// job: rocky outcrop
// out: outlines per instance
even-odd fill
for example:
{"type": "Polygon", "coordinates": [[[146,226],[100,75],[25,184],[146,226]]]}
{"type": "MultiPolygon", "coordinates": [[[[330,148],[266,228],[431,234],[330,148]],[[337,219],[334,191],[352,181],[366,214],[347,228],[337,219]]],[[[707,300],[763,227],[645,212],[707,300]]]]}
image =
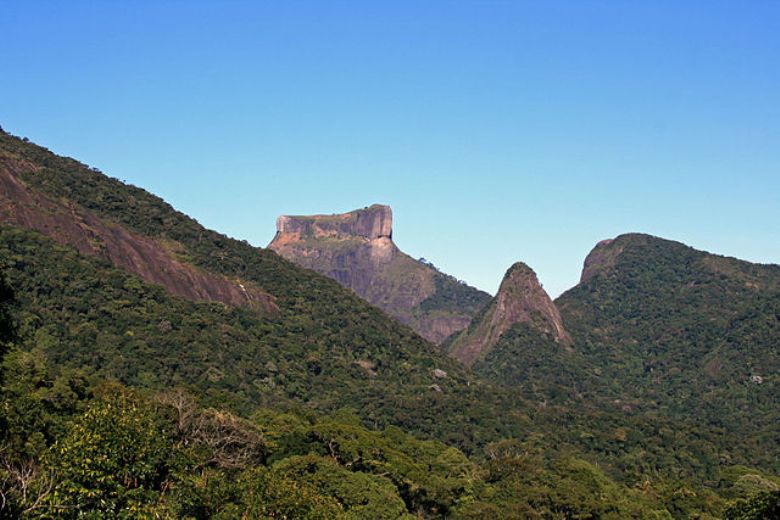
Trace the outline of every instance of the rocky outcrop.
{"type": "Polygon", "coordinates": [[[361,297],[415,330],[429,340],[438,343],[467,326],[473,317],[490,298],[486,293],[465,285],[442,273],[430,265],[414,259],[400,251],[392,240],[392,211],[389,206],[377,204],[342,214],[305,216],[282,216],[277,219],[277,233],[268,247],[287,259],[332,278],[352,290],[361,297]]]}
{"type": "Polygon", "coordinates": [[[272,315],[278,312],[274,297],[249,283],[238,279],[230,280],[223,276],[202,270],[176,259],[177,244],[169,242],[163,243],[152,238],[137,234],[119,225],[103,221],[90,211],[73,203],[52,199],[28,188],[19,178],[22,171],[35,171],[35,165],[0,155],[0,223],[20,226],[33,229],[52,238],[60,244],[76,248],[80,253],[100,256],[111,262],[114,266],[136,275],[148,282],[161,285],[171,294],[192,300],[221,302],[228,305],[252,308],[266,315],[272,315]]]}
{"type": "Polygon", "coordinates": [[[601,271],[614,265],[617,258],[623,250],[623,246],[616,245],[614,239],[606,239],[597,243],[593,250],[589,253],[584,262],[581,276],[580,283],[584,283],[601,271]]]}
{"type": "Polygon", "coordinates": [[[504,333],[514,325],[520,323],[527,323],[541,334],[549,335],[563,347],[570,347],[571,339],[565,329],[559,312],[555,305],[540,284],[534,271],[524,263],[518,262],[507,271],[496,296],[487,308],[482,318],[460,334],[449,346],[448,352],[453,356],[469,366],[485,355],[492,349],[504,333]]]}
{"type": "Polygon", "coordinates": [[[370,240],[385,238],[392,239],[392,211],[390,206],[375,204],[372,206],[346,213],[331,215],[299,216],[280,216],[277,220],[277,237],[299,237],[313,235],[319,237],[342,238],[351,238],[360,237],[370,240]]]}

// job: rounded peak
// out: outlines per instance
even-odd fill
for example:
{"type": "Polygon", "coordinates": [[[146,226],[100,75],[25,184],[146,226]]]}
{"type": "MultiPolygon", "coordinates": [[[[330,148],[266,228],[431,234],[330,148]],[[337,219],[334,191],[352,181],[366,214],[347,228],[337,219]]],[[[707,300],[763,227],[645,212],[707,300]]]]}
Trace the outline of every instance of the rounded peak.
{"type": "Polygon", "coordinates": [[[523,277],[531,277],[536,278],[537,276],[535,272],[532,268],[522,261],[518,261],[513,264],[505,273],[504,279],[514,278],[522,276],[523,277]]]}
{"type": "Polygon", "coordinates": [[[535,292],[539,291],[544,292],[542,287],[534,270],[529,266],[523,262],[516,262],[507,270],[501,283],[498,291],[497,296],[503,293],[507,294],[519,292],[524,293],[530,291],[535,292]]]}
{"type": "Polygon", "coordinates": [[[671,243],[673,242],[652,235],[636,232],[620,234],[614,238],[602,240],[597,243],[584,260],[583,269],[581,274],[580,283],[586,282],[597,274],[613,267],[621,253],[627,248],[644,245],[651,243],[671,243]]]}
{"type": "Polygon", "coordinates": [[[613,238],[608,238],[598,241],[592,249],[591,252],[600,249],[608,248],[612,246],[619,246],[628,242],[635,242],[648,239],[646,238],[655,238],[650,235],[633,232],[619,234],[613,238]]]}
{"type": "Polygon", "coordinates": [[[674,242],[667,239],[646,233],[634,232],[630,232],[621,234],[611,239],[606,239],[597,243],[594,249],[612,245],[624,245],[645,244],[651,242],[674,242]]]}

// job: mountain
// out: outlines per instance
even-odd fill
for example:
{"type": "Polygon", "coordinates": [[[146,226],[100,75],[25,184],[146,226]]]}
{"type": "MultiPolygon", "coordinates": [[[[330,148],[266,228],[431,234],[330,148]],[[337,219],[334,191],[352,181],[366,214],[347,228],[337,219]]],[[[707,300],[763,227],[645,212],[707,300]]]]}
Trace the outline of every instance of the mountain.
{"type": "MultiPolygon", "coordinates": [[[[640,420],[624,431],[639,433],[635,463],[647,467],[648,448],[657,442],[671,452],[670,438],[658,439],[663,421],[674,425],[675,429],[707,441],[699,447],[701,460],[713,460],[715,452],[724,463],[740,460],[778,469],[775,451],[780,435],[780,394],[777,375],[780,371],[780,265],[761,265],[699,251],[677,242],[640,234],[629,234],[600,242],[586,258],[580,283],[551,303],[530,269],[521,263],[510,268],[495,299],[470,327],[443,345],[448,352],[468,364],[478,376],[511,389],[519,396],[543,406],[557,406],[600,414],[621,415],[628,421],[640,420]]],[[[691,447],[695,442],[692,437],[681,441],[691,447]]]]}
{"type": "Polygon", "coordinates": [[[780,266],[756,264],[699,251],[680,243],[642,234],[625,234],[599,243],[585,260],[581,282],[556,300],[561,316],[588,371],[597,378],[600,397],[627,409],[694,422],[723,439],[736,430],[743,437],[738,449],[750,451],[752,460],[771,461],[780,437],[779,423],[780,396],[780,266]]]}
{"type": "Polygon", "coordinates": [[[183,246],[174,241],[150,237],[132,229],[98,217],[96,213],[65,198],[48,196],[26,185],[21,179],[41,178],[47,174],[38,163],[28,161],[4,149],[0,149],[0,222],[33,229],[51,237],[61,245],[71,245],[83,254],[100,256],[114,265],[151,283],[164,286],[171,294],[192,300],[217,301],[225,304],[252,308],[269,315],[278,312],[274,297],[250,282],[203,270],[185,262],[179,256],[183,251],[183,246]]]}
{"type": "Polygon", "coordinates": [[[582,406],[582,395],[592,384],[583,365],[583,359],[574,349],[572,340],[556,306],[541,286],[534,271],[524,263],[518,262],[508,269],[495,297],[469,327],[444,344],[445,351],[471,368],[474,373],[491,382],[512,388],[512,392],[542,406],[552,403],[582,406]]]}
{"type": "Polygon", "coordinates": [[[491,352],[501,337],[514,326],[523,325],[541,337],[547,337],[564,348],[570,347],[571,339],[564,328],[562,320],[557,308],[540,284],[534,271],[524,263],[518,262],[509,268],[502,281],[496,296],[469,328],[460,334],[448,345],[448,351],[452,356],[469,365],[491,352]]]}
{"type": "MultiPolygon", "coordinates": [[[[777,490],[777,407],[778,269],[711,255],[653,237],[630,235],[599,246],[588,262],[590,276],[552,305],[528,266],[512,266],[495,300],[478,313],[461,341],[483,337],[468,368],[332,279],[288,261],[275,253],[207,230],[154,195],[0,131],[0,505],[0,517],[51,518],[136,516],[193,518],[257,516],[340,518],[678,518],[720,516],[730,501],[762,492],[744,507],[764,504],[777,490]]],[[[388,218],[357,216],[345,232],[392,246],[388,218]]]]}
{"type": "Polygon", "coordinates": [[[333,278],[366,300],[412,328],[428,340],[439,343],[454,333],[465,328],[471,320],[490,299],[489,295],[439,271],[430,264],[413,258],[399,250],[392,239],[392,209],[388,206],[376,205],[342,214],[305,216],[280,216],[277,221],[277,233],[268,247],[297,264],[333,278]]]}
{"type": "Polygon", "coordinates": [[[322,412],[346,406],[358,408],[362,419],[374,425],[396,424],[410,430],[472,447],[481,427],[465,432],[461,426],[464,415],[493,417],[476,421],[493,431],[517,432],[528,425],[519,419],[486,411],[504,406],[505,396],[478,382],[461,366],[430,343],[329,278],[293,264],[274,253],[208,230],[152,194],[108,177],[97,170],[0,131],[0,258],[19,302],[20,335],[29,348],[37,348],[53,362],[64,367],[86,367],[101,376],[135,386],[163,388],[183,383],[212,400],[248,412],[259,404],[303,403],[322,412]]]}

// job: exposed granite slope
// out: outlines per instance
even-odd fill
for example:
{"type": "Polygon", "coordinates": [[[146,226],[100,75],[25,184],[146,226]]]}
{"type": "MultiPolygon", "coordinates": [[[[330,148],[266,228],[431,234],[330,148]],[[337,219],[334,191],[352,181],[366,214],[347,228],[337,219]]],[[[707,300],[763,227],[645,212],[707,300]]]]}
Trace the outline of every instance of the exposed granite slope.
{"type": "Polygon", "coordinates": [[[277,234],[268,247],[293,262],[331,277],[366,300],[412,328],[429,340],[438,343],[467,326],[473,317],[490,298],[488,294],[466,285],[440,272],[431,265],[414,259],[399,250],[392,239],[392,211],[389,206],[376,204],[369,207],[341,214],[305,216],[282,216],[277,219],[277,234]]]}
{"type": "Polygon", "coordinates": [[[177,243],[164,243],[135,233],[120,225],[104,221],[88,210],[76,204],[50,198],[27,187],[20,178],[22,172],[35,174],[36,165],[16,158],[0,149],[0,224],[17,225],[33,229],[54,239],[61,244],[75,247],[80,253],[100,256],[110,261],[113,265],[138,276],[151,283],[162,285],[171,294],[192,300],[200,300],[220,302],[230,305],[252,308],[266,314],[275,314],[278,310],[273,296],[250,283],[231,279],[199,269],[177,259],[177,243]]]}

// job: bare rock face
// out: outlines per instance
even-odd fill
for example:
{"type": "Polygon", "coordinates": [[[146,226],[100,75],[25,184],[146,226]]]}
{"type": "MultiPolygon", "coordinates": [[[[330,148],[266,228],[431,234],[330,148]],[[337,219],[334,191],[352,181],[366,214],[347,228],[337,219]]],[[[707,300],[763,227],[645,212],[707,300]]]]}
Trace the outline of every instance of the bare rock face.
{"type": "Polygon", "coordinates": [[[584,283],[601,271],[606,268],[613,266],[617,258],[623,250],[622,246],[614,245],[614,239],[607,239],[599,242],[585,259],[581,276],[580,283],[584,283]]]}
{"type": "Polygon", "coordinates": [[[389,206],[376,204],[366,208],[342,214],[332,215],[319,215],[303,217],[287,216],[280,216],[277,220],[277,236],[286,236],[295,235],[299,238],[313,234],[319,237],[346,238],[362,237],[369,240],[384,238],[392,239],[392,211],[389,206]]]}
{"type": "Polygon", "coordinates": [[[324,259],[333,262],[333,270],[327,274],[360,293],[357,289],[369,281],[359,269],[351,272],[353,267],[359,267],[358,257],[365,257],[372,265],[377,266],[392,260],[398,251],[392,240],[392,209],[388,206],[376,204],[369,207],[342,214],[305,216],[280,216],[277,220],[277,234],[268,247],[282,256],[308,268],[319,271],[324,259]]]}
{"type": "Polygon", "coordinates": [[[415,260],[399,250],[392,239],[392,211],[389,206],[376,204],[371,206],[342,214],[303,216],[280,216],[277,220],[277,233],[268,247],[287,259],[332,278],[352,290],[361,297],[415,330],[428,340],[438,343],[467,326],[480,307],[489,300],[489,295],[458,282],[425,263],[415,260]],[[434,298],[444,294],[458,294],[450,298],[434,298]],[[440,302],[448,301],[445,309],[440,302]]]}
{"type": "Polygon", "coordinates": [[[527,323],[542,333],[550,335],[562,346],[568,348],[571,344],[571,339],[565,329],[558,309],[541,286],[534,271],[524,263],[518,262],[507,271],[496,296],[490,304],[481,320],[475,323],[456,337],[449,347],[448,352],[468,366],[489,352],[505,332],[518,323],[527,323]]]}
{"type": "Polygon", "coordinates": [[[214,301],[236,306],[252,308],[264,314],[272,315],[279,312],[274,297],[249,283],[238,280],[230,280],[223,276],[196,268],[176,259],[176,244],[160,242],[152,238],[140,235],[119,225],[103,221],[90,211],[75,204],[52,199],[28,188],[19,178],[21,171],[35,171],[35,165],[0,155],[0,222],[33,229],[52,238],[62,245],[74,247],[81,253],[100,256],[110,261],[114,266],[140,277],[150,283],[162,285],[170,294],[192,300],[214,301]]]}
{"type": "MultiPolygon", "coordinates": [[[[277,233],[268,247],[284,257],[302,266],[319,272],[337,280],[341,284],[352,289],[360,296],[371,295],[370,303],[378,304],[383,301],[382,296],[372,285],[383,268],[398,256],[399,252],[392,240],[392,212],[389,206],[373,205],[366,208],[342,214],[305,216],[280,216],[277,220],[277,233]]],[[[388,305],[412,307],[427,296],[432,287],[427,287],[425,280],[413,276],[408,282],[412,285],[402,294],[396,294],[391,302],[384,302],[388,305]]]]}

